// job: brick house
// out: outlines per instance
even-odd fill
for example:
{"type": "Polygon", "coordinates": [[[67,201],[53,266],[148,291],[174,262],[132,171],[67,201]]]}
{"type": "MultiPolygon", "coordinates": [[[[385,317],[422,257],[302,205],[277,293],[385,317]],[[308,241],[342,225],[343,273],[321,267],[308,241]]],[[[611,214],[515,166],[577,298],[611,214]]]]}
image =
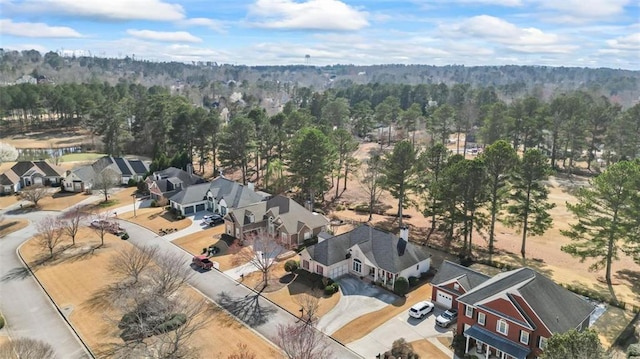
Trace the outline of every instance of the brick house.
{"type": "Polygon", "coordinates": [[[432,302],[446,309],[457,308],[458,304],[457,298],[471,290],[489,279],[491,277],[464,266],[445,260],[438,270],[431,283],[433,288],[432,295],[432,302]]]}
{"type": "Polygon", "coordinates": [[[522,268],[501,273],[481,283],[457,298],[458,317],[457,332],[465,337],[465,352],[472,350],[478,357],[508,359],[536,359],[544,349],[547,339],[556,333],[562,333],[572,329],[581,330],[588,328],[590,324],[590,318],[595,308],[588,301],[565,289],[546,277],[530,268],[522,268]]]}

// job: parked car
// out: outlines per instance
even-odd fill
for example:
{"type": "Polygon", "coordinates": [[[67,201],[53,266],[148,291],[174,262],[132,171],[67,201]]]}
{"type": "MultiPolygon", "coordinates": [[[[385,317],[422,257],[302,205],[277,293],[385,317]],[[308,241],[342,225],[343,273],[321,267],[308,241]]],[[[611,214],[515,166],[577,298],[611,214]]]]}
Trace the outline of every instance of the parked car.
{"type": "Polygon", "coordinates": [[[217,214],[212,214],[210,215],[206,215],[203,217],[203,221],[213,227],[214,226],[225,223],[223,217],[217,214]]]}
{"type": "Polygon", "coordinates": [[[209,270],[213,268],[213,264],[206,255],[196,255],[198,256],[194,256],[192,260],[192,264],[204,270],[209,270]]]}
{"type": "Polygon", "coordinates": [[[456,309],[450,309],[439,315],[436,319],[436,323],[438,326],[446,328],[447,327],[451,324],[457,320],[457,316],[458,314],[456,309]]]}
{"type": "Polygon", "coordinates": [[[420,319],[428,314],[433,311],[434,307],[433,303],[429,301],[422,301],[418,303],[417,303],[410,308],[409,310],[409,314],[411,317],[420,319]]]}

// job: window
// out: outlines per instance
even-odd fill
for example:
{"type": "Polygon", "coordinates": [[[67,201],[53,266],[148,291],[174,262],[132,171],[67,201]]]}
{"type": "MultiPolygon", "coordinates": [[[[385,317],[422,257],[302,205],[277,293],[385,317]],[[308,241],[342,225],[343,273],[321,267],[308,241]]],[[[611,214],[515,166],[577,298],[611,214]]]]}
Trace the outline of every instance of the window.
{"type": "Polygon", "coordinates": [[[316,270],[317,274],[320,274],[322,277],[323,273],[323,267],[321,265],[317,265],[317,269],[316,270]]]}
{"type": "Polygon", "coordinates": [[[472,307],[468,305],[466,307],[465,317],[466,316],[469,318],[473,318],[473,307],[472,307]]]}
{"type": "Polygon", "coordinates": [[[506,321],[504,320],[499,320],[497,321],[496,330],[497,332],[504,335],[508,335],[508,325],[506,321]]]}
{"type": "Polygon", "coordinates": [[[419,270],[419,263],[416,267],[416,270],[419,270]]]}
{"type": "Polygon", "coordinates": [[[361,261],[358,259],[354,259],[353,262],[353,270],[356,272],[360,273],[362,269],[361,261]]]}
{"type": "Polygon", "coordinates": [[[480,312],[478,312],[478,323],[483,326],[485,325],[486,317],[486,315],[484,313],[480,312]]]}
{"type": "Polygon", "coordinates": [[[520,331],[520,341],[521,343],[526,345],[529,344],[529,333],[525,331],[520,331]]]}
{"type": "Polygon", "coordinates": [[[302,263],[303,269],[308,270],[309,270],[309,261],[305,260],[303,260],[302,263]]]}
{"type": "Polygon", "coordinates": [[[454,283],[454,290],[459,290],[459,286],[460,287],[458,283],[454,283]]]}
{"type": "Polygon", "coordinates": [[[541,337],[539,337],[538,346],[541,349],[545,349],[547,341],[547,338],[541,337]]]}

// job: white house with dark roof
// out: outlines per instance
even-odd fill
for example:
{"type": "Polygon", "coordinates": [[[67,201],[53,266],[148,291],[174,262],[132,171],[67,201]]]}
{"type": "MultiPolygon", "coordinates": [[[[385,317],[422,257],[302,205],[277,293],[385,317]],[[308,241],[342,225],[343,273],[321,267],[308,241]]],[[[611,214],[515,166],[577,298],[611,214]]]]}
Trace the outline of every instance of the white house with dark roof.
{"type": "Polygon", "coordinates": [[[389,287],[393,286],[398,277],[408,278],[412,276],[418,277],[423,273],[429,271],[431,263],[431,254],[426,247],[421,246],[408,242],[408,229],[401,229],[400,237],[365,224],[341,235],[333,236],[327,233],[320,233],[318,244],[306,248],[300,252],[301,267],[307,271],[331,278],[336,278],[346,274],[352,274],[389,287]]]}
{"type": "Polygon", "coordinates": [[[263,232],[276,237],[285,245],[290,248],[296,247],[305,240],[316,236],[327,229],[329,222],[327,218],[318,213],[312,212],[288,197],[279,195],[264,201],[231,210],[225,217],[225,230],[227,234],[239,238],[244,238],[245,234],[256,232],[263,232]]]}
{"type": "Polygon", "coordinates": [[[19,161],[8,170],[0,175],[0,193],[14,193],[25,187],[35,185],[54,186],[60,184],[65,174],[65,170],[57,166],[46,161],[19,161]]]}
{"type": "Polygon", "coordinates": [[[221,176],[210,182],[192,185],[179,191],[169,198],[170,206],[178,211],[185,216],[194,214],[205,210],[225,216],[232,209],[242,207],[268,199],[266,194],[256,192],[253,186],[246,186],[221,176]]]}
{"type": "Polygon", "coordinates": [[[132,179],[138,181],[143,180],[145,175],[149,170],[149,162],[136,159],[128,159],[120,157],[114,157],[106,156],[97,160],[91,165],[79,167],[67,173],[63,181],[63,186],[65,191],[74,192],[80,192],[89,190],[92,188],[97,175],[108,169],[117,175],[119,183],[125,185],[132,179]]]}

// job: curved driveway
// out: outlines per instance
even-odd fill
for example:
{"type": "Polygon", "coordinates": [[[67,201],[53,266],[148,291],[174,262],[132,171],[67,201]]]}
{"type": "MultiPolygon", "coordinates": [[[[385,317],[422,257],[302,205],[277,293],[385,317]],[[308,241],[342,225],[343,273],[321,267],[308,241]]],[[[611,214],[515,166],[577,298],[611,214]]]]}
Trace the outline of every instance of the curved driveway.
{"type": "MultiPolygon", "coordinates": [[[[0,239],[0,309],[7,322],[5,327],[11,338],[30,338],[46,342],[54,348],[57,357],[66,359],[85,358],[89,357],[83,346],[70,328],[62,318],[59,312],[19,258],[16,251],[21,244],[36,234],[35,226],[31,223],[26,228],[8,235],[0,239]]],[[[36,221],[48,215],[57,214],[53,212],[34,212],[26,214],[13,216],[7,215],[7,219],[14,217],[36,221]]]]}

